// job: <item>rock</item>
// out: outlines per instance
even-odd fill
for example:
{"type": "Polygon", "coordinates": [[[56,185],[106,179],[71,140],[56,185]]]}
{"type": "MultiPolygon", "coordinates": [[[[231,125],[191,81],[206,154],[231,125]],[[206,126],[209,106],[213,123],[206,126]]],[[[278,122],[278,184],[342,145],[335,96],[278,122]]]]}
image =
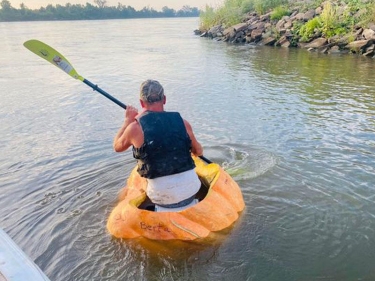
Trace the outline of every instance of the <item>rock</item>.
{"type": "Polygon", "coordinates": [[[276,25],[276,30],[279,31],[282,29],[283,29],[285,22],[285,20],[281,19],[281,21],[280,19],[276,25]]]}
{"type": "Polygon", "coordinates": [[[256,42],[261,40],[263,32],[263,29],[255,29],[257,30],[253,30],[251,33],[251,38],[254,39],[252,40],[256,42]]]}
{"type": "Polygon", "coordinates": [[[271,13],[266,13],[268,14],[263,15],[260,17],[260,21],[264,21],[262,22],[266,21],[269,21],[270,19],[271,13]]]}
{"type": "Polygon", "coordinates": [[[283,42],[280,46],[284,48],[289,48],[291,44],[289,41],[284,41],[286,42],[283,42]]]}
{"type": "Polygon", "coordinates": [[[237,24],[231,27],[237,32],[239,32],[247,29],[248,25],[247,23],[240,23],[238,24],[237,24]]]}
{"type": "Polygon", "coordinates": [[[316,10],[312,9],[308,11],[304,14],[303,19],[303,20],[307,22],[308,21],[314,18],[315,16],[315,11],[316,10]]]}
{"type": "Polygon", "coordinates": [[[199,36],[202,37],[207,37],[208,32],[204,32],[199,36]]]}
{"type": "Polygon", "coordinates": [[[305,48],[308,43],[300,42],[298,42],[297,46],[300,48],[305,48]]]}
{"type": "Polygon", "coordinates": [[[374,50],[374,48],[369,49],[371,50],[365,52],[364,54],[363,52],[363,56],[366,56],[373,57],[375,53],[374,50]]]}
{"type": "Polygon", "coordinates": [[[249,34],[251,34],[252,31],[256,29],[260,29],[265,30],[266,23],[258,21],[259,22],[256,22],[252,24],[249,27],[248,25],[247,32],[249,34]]]}
{"type": "Polygon", "coordinates": [[[371,40],[371,39],[375,40],[375,31],[374,31],[371,29],[366,29],[364,30],[363,30],[362,34],[363,38],[367,40],[371,40]]]}
{"type": "Polygon", "coordinates": [[[327,44],[328,42],[326,38],[318,38],[314,40],[305,46],[305,48],[319,48],[327,44]]]}
{"type": "Polygon", "coordinates": [[[197,30],[194,30],[194,34],[197,35],[201,35],[202,33],[199,29],[195,29],[197,30]]]}
{"type": "Polygon", "coordinates": [[[357,40],[359,41],[354,41],[346,45],[345,48],[349,49],[355,52],[359,52],[363,49],[364,49],[370,44],[372,44],[372,40],[357,40]]]}
{"type": "Polygon", "coordinates": [[[375,31],[375,23],[369,23],[368,26],[368,28],[374,31],[375,31]]]}
{"type": "Polygon", "coordinates": [[[219,25],[212,27],[208,32],[208,36],[212,38],[216,38],[218,35],[218,33],[221,33],[221,25],[219,25]]]}
{"type": "Polygon", "coordinates": [[[259,21],[259,17],[257,16],[253,17],[252,17],[244,21],[248,24],[251,24],[255,22],[259,21]]]}
{"type": "Polygon", "coordinates": [[[354,34],[354,38],[358,39],[356,40],[361,40],[362,38],[361,39],[361,35],[363,31],[362,27],[361,29],[360,27],[354,34]]]}
{"type": "Polygon", "coordinates": [[[291,44],[287,38],[286,36],[282,36],[276,43],[275,45],[288,48],[291,44]]]}
{"type": "Polygon", "coordinates": [[[362,55],[366,56],[370,56],[372,57],[375,53],[375,44],[372,44],[372,45],[366,48],[364,54],[362,55]]]}
{"type": "Polygon", "coordinates": [[[265,38],[262,40],[260,42],[261,45],[272,46],[275,44],[276,40],[276,39],[270,36],[270,37],[265,38]]]}
{"type": "Polygon", "coordinates": [[[333,54],[337,54],[341,52],[340,51],[339,46],[333,46],[329,51],[329,53],[333,54]]]}
{"type": "Polygon", "coordinates": [[[250,43],[254,41],[252,37],[250,36],[252,35],[246,35],[245,40],[246,43],[250,43]]]}
{"type": "Polygon", "coordinates": [[[247,29],[247,33],[249,33],[250,34],[252,30],[258,29],[257,28],[257,23],[252,23],[254,24],[250,24],[247,29]]]}
{"type": "Polygon", "coordinates": [[[266,25],[266,23],[261,21],[255,24],[255,25],[257,29],[264,29],[266,25]]]}
{"type": "Polygon", "coordinates": [[[292,28],[293,24],[291,20],[290,19],[286,21],[284,25],[284,28],[288,29],[292,28]]]}
{"type": "Polygon", "coordinates": [[[375,44],[372,44],[372,45],[366,48],[366,51],[375,50],[375,44]]]}
{"type": "Polygon", "coordinates": [[[292,11],[292,12],[290,16],[290,18],[294,18],[298,13],[298,12],[299,11],[296,10],[292,11]]]}
{"type": "Polygon", "coordinates": [[[265,23],[264,26],[265,29],[270,29],[272,26],[272,24],[268,22],[269,23],[265,23]]]}
{"type": "Polygon", "coordinates": [[[294,36],[292,32],[290,31],[292,30],[287,29],[285,32],[284,36],[286,36],[288,38],[292,38],[294,36]]]}
{"type": "Polygon", "coordinates": [[[236,33],[233,27],[228,27],[230,28],[226,28],[223,32],[224,37],[228,38],[226,39],[229,40],[230,40],[235,37],[236,33]]]}
{"type": "Polygon", "coordinates": [[[300,21],[304,20],[304,15],[306,14],[302,13],[299,13],[293,17],[290,18],[293,20],[302,20],[300,21]]]}

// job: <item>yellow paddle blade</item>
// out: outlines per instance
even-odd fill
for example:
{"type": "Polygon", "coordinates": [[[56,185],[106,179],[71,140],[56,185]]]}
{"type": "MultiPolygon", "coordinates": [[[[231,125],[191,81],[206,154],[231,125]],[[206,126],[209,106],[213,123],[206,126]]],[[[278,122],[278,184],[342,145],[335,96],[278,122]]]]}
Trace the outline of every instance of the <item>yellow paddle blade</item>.
{"type": "Polygon", "coordinates": [[[24,43],[24,46],[32,52],[59,68],[72,77],[81,81],[85,80],[84,79],[83,77],[79,75],[67,59],[61,54],[53,48],[46,44],[40,41],[36,40],[32,39],[34,40],[29,40],[24,43]]]}

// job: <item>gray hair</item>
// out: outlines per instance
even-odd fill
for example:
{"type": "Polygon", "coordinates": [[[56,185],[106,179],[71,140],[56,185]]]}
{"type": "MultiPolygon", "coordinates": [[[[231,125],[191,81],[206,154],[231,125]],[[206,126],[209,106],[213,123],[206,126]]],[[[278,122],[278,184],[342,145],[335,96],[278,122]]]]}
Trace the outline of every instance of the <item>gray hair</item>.
{"type": "Polygon", "coordinates": [[[149,79],[149,80],[144,81],[141,85],[140,90],[140,98],[144,101],[150,103],[152,103],[160,101],[164,98],[164,90],[160,83],[158,81],[149,79]]]}

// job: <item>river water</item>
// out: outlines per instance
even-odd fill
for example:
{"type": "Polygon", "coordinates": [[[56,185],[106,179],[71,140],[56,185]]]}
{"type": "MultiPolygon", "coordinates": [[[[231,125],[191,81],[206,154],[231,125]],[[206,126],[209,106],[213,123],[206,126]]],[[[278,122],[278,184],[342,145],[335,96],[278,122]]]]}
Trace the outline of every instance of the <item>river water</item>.
{"type": "Polygon", "coordinates": [[[0,226],[53,281],[80,280],[321,280],[375,280],[375,96],[375,59],[346,55],[323,55],[303,50],[231,45],[194,36],[193,31],[198,25],[198,18],[58,22],[0,23],[1,38],[0,51],[1,89],[0,226]],[[23,42],[30,39],[38,39],[54,47],[66,57],[80,74],[126,104],[138,105],[138,90],[141,82],[149,78],[159,80],[164,86],[167,97],[167,110],[179,111],[192,125],[207,158],[222,165],[240,185],[247,207],[235,225],[208,243],[157,242],[113,239],[106,231],[106,219],[116,203],[116,197],[135,163],[130,152],[116,154],[112,148],[112,140],[123,120],[123,110],[79,81],[73,79],[23,47],[23,42]]]}

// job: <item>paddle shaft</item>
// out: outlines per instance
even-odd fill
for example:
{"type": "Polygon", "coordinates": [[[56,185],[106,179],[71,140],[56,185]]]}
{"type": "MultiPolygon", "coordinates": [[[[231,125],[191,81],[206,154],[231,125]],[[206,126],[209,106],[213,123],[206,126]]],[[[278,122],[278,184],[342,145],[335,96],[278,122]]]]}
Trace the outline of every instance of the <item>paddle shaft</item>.
{"type": "Polygon", "coordinates": [[[83,82],[84,83],[93,89],[93,90],[98,92],[112,101],[124,109],[128,108],[127,107],[127,106],[109,94],[100,88],[96,85],[86,79],[84,79],[83,82]]]}

